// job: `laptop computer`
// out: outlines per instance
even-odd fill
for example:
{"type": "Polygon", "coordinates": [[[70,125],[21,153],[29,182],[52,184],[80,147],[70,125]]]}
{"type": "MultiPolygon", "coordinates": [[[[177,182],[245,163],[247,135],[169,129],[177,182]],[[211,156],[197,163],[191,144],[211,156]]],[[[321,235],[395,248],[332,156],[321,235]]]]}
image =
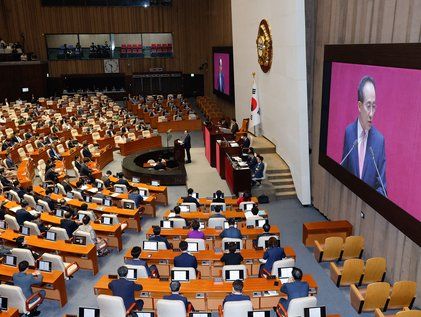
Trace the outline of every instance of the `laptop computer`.
{"type": "Polygon", "coordinates": [[[278,268],[278,276],[281,283],[287,283],[289,279],[290,278],[292,277],[292,273],[293,267],[285,267],[281,268],[278,268]]]}
{"type": "Polygon", "coordinates": [[[325,306],[321,306],[319,307],[312,307],[304,308],[304,317],[326,317],[326,308],[325,306]]]}
{"type": "Polygon", "coordinates": [[[124,202],[123,205],[124,209],[135,209],[135,204],[132,202],[124,202]]]}
{"type": "Polygon", "coordinates": [[[55,232],[47,231],[46,234],[45,238],[47,239],[45,240],[56,241],[56,234],[55,232]]]}
{"type": "Polygon", "coordinates": [[[199,243],[197,242],[188,242],[188,247],[187,251],[190,252],[198,252],[199,250],[199,243]]]}
{"type": "Polygon", "coordinates": [[[55,215],[58,217],[63,217],[64,215],[64,211],[61,209],[56,209],[55,215]]]}
{"type": "Polygon", "coordinates": [[[113,218],[109,216],[103,215],[102,218],[102,224],[109,225],[113,225],[113,218]]]}
{"type": "Polygon", "coordinates": [[[172,270],[171,273],[171,280],[176,281],[174,280],[182,282],[185,281],[189,281],[189,271],[187,270],[172,270]]]}
{"type": "Polygon", "coordinates": [[[128,268],[128,273],[126,277],[126,279],[131,280],[136,280],[137,278],[137,274],[138,272],[136,268],[128,268]]]}
{"type": "Polygon", "coordinates": [[[4,264],[7,265],[16,267],[17,263],[17,257],[12,255],[6,255],[4,259],[4,264]]]}
{"type": "Polygon", "coordinates": [[[79,317],[100,317],[100,310],[101,309],[97,308],[79,307],[79,317]]]}
{"type": "Polygon", "coordinates": [[[140,178],[138,177],[132,177],[132,182],[135,183],[140,183],[140,178]]]}
{"type": "Polygon", "coordinates": [[[226,270],[225,273],[225,280],[227,281],[244,280],[244,271],[242,270],[226,270]]]}
{"type": "Polygon", "coordinates": [[[48,261],[44,261],[40,260],[38,264],[38,268],[40,271],[47,272],[51,272],[52,270],[52,262],[48,261]]]}
{"type": "Polygon", "coordinates": [[[152,180],[151,183],[152,186],[160,186],[160,181],[156,180],[152,180]]]}
{"type": "Polygon", "coordinates": [[[158,251],[158,242],[156,241],[143,241],[143,250],[152,251],[158,251]]]}
{"type": "Polygon", "coordinates": [[[168,220],[161,220],[160,223],[160,227],[163,228],[168,229],[173,228],[173,223],[175,222],[168,220]]]}
{"type": "Polygon", "coordinates": [[[74,235],[73,238],[74,238],[73,240],[74,244],[81,245],[86,245],[86,237],[84,236],[80,236],[74,235]]]}
{"type": "Polygon", "coordinates": [[[21,226],[23,227],[20,227],[20,231],[22,235],[29,236],[30,234],[30,228],[25,226],[21,226]]]}
{"type": "Polygon", "coordinates": [[[1,311],[7,311],[8,309],[8,298],[6,297],[0,297],[0,307],[1,311]]]}
{"type": "Polygon", "coordinates": [[[270,317],[270,311],[249,311],[248,313],[248,317],[270,317]]]}

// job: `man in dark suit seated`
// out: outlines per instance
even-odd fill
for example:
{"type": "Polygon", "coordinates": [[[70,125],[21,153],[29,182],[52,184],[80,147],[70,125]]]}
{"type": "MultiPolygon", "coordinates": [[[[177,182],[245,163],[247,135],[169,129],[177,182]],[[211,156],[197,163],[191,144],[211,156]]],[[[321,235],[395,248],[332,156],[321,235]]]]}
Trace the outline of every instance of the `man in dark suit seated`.
{"type": "MultiPolygon", "coordinates": [[[[38,285],[42,284],[43,278],[42,274],[38,270],[31,274],[26,273],[26,272],[30,264],[26,261],[21,261],[18,265],[19,272],[13,274],[13,284],[21,288],[24,295],[27,300],[33,293],[31,286],[38,285]]],[[[40,289],[39,294],[42,299],[45,298],[46,292],[40,289]]],[[[40,312],[35,309],[31,314],[31,316],[39,316],[40,312]]],[[[31,302],[32,303],[39,299],[35,297],[31,302]]]]}
{"type": "Polygon", "coordinates": [[[3,175],[4,168],[3,170],[1,167],[0,172],[0,182],[1,182],[3,186],[3,190],[8,190],[12,188],[13,187],[13,183],[3,175]]]}
{"type": "Polygon", "coordinates": [[[120,172],[117,174],[118,180],[115,184],[118,184],[125,185],[129,191],[130,190],[133,188],[129,183],[124,177],[124,174],[121,172],[120,172]]]}
{"type": "Polygon", "coordinates": [[[183,253],[179,255],[174,258],[174,267],[191,267],[195,269],[197,269],[198,264],[195,256],[191,255],[187,252],[188,247],[188,243],[185,241],[181,241],[179,245],[179,247],[182,252],[183,253]]]}
{"type": "Polygon", "coordinates": [[[233,218],[229,218],[231,219],[228,219],[229,228],[223,230],[220,235],[221,238],[232,238],[241,239],[242,237],[241,233],[239,229],[234,227],[235,225],[235,219],[233,218]]]}
{"type": "Polygon", "coordinates": [[[292,276],[289,282],[282,284],[281,292],[287,295],[287,299],[283,298],[280,299],[280,303],[287,312],[290,301],[295,298],[307,297],[309,292],[309,286],[307,282],[301,281],[303,275],[301,269],[297,268],[293,268],[292,272],[292,276]]]}
{"type": "Polygon", "coordinates": [[[199,207],[201,206],[199,202],[196,198],[192,196],[194,192],[195,191],[191,188],[189,188],[187,192],[187,197],[184,197],[183,200],[184,203],[195,203],[197,207],[199,207]]]}
{"type": "Polygon", "coordinates": [[[135,203],[136,208],[139,208],[142,202],[143,202],[143,198],[139,193],[139,189],[136,187],[134,187],[130,192],[128,196],[128,199],[133,200],[135,203]]]}
{"type": "Polygon", "coordinates": [[[279,246],[279,241],[275,237],[271,237],[268,241],[268,247],[266,251],[263,256],[263,260],[266,262],[262,264],[260,268],[260,274],[264,273],[270,275],[272,270],[273,263],[286,257],[285,253],[283,248],[279,246]]]}
{"type": "Polygon", "coordinates": [[[53,146],[54,145],[51,145],[48,151],[48,153],[49,157],[53,160],[62,160],[62,158],[55,150],[53,146]]]}
{"type": "Polygon", "coordinates": [[[133,281],[126,280],[127,273],[128,275],[128,270],[126,266],[120,266],[117,271],[119,278],[110,282],[108,286],[111,291],[113,296],[118,296],[122,298],[127,311],[135,302],[138,310],[142,310],[144,303],[142,299],[135,300],[134,293],[135,291],[139,291],[143,289],[142,285],[138,284],[133,281]]]}
{"type": "Polygon", "coordinates": [[[88,147],[88,146],[87,142],[84,142],[82,152],[82,154],[84,158],[89,158],[90,160],[93,156],[88,147]]]}
{"type": "Polygon", "coordinates": [[[215,205],[213,213],[211,214],[209,218],[225,218],[225,216],[220,213],[222,209],[223,208],[219,205],[215,205]]]}
{"type": "Polygon", "coordinates": [[[17,167],[13,160],[12,159],[10,155],[10,153],[8,153],[5,160],[6,165],[8,169],[17,169],[17,167]]]}
{"type": "Polygon", "coordinates": [[[247,160],[247,164],[252,172],[253,171],[254,171],[257,164],[257,159],[255,155],[254,150],[251,146],[248,150],[247,155],[248,153],[247,160]]]}
{"type": "Polygon", "coordinates": [[[146,261],[139,258],[140,255],[142,251],[140,247],[138,246],[134,246],[131,251],[131,253],[132,259],[125,259],[125,264],[133,266],[144,266],[149,278],[151,275],[151,270],[148,265],[146,261]]]}
{"type": "Polygon", "coordinates": [[[251,143],[250,140],[247,135],[242,135],[240,141],[240,146],[244,149],[249,148],[251,143]]]}
{"type": "Polygon", "coordinates": [[[235,137],[236,134],[239,130],[238,123],[237,125],[236,119],[233,118],[231,121],[231,133],[234,134],[235,137]]]}
{"type": "Polygon", "coordinates": [[[212,202],[215,203],[224,203],[225,201],[225,200],[223,197],[222,199],[223,193],[221,190],[217,190],[215,193],[216,198],[213,198],[212,202]]]}
{"type": "Polygon", "coordinates": [[[45,175],[45,180],[47,181],[51,181],[55,183],[58,183],[58,174],[59,173],[55,172],[55,165],[54,163],[49,166],[50,167],[46,170],[45,175]]]}
{"type": "Polygon", "coordinates": [[[256,247],[258,242],[258,241],[260,237],[269,236],[273,235],[270,231],[271,227],[269,223],[265,223],[262,228],[264,232],[260,234],[259,234],[255,240],[253,240],[253,243],[256,247]]]}
{"type": "Polygon", "coordinates": [[[87,177],[90,181],[92,183],[96,182],[95,181],[95,179],[92,174],[92,170],[88,167],[89,158],[85,157],[83,161],[83,164],[81,164],[80,173],[81,176],[83,176],[87,177]]]}
{"type": "Polygon", "coordinates": [[[71,238],[73,237],[74,230],[75,232],[78,228],[80,224],[80,221],[79,223],[71,219],[72,213],[70,212],[66,212],[64,216],[66,217],[60,221],[60,227],[66,230],[67,233],[70,239],[71,238]]]}
{"type": "Polygon", "coordinates": [[[169,243],[167,238],[160,235],[161,231],[161,228],[158,226],[154,226],[153,229],[153,236],[152,234],[149,238],[149,241],[164,242],[166,245],[167,249],[172,249],[172,245],[169,243]]]}
{"type": "Polygon", "coordinates": [[[229,253],[225,253],[221,258],[220,261],[224,263],[224,265],[240,265],[243,260],[243,258],[241,254],[240,253],[236,253],[237,248],[236,247],[236,243],[232,242],[230,242],[228,247],[229,253]]]}
{"type": "Polygon", "coordinates": [[[37,216],[35,216],[30,213],[25,209],[28,205],[29,204],[25,201],[22,201],[20,205],[21,205],[22,208],[16,211],[16,212],[15,216],[17,221],[20,226],[23,226],[24,222],[27,221],[33,221],[37,219],[37,216]]]}
{"type": "Polygon", "coordinates": [[[232,285],[232,293],[226,296],[223,302],[223,304],[230,301],[237,301],[250,300],[250,298],[248,295],[244,295],[242,294],[243,288],[243,281],[239,280],[235,280],[232,285]]]}
{"type": "Polygon", "coordinates": [[[191,304],[187,299],[187,298],[181,295],[180,294],[179,292],[181,285],[179,281],[172,281],[170,284],[171,295],[166,295],[162,298],[168,300],[178,300],[183,302],[187,312],[189,304],[191,305],[191,304]]]}

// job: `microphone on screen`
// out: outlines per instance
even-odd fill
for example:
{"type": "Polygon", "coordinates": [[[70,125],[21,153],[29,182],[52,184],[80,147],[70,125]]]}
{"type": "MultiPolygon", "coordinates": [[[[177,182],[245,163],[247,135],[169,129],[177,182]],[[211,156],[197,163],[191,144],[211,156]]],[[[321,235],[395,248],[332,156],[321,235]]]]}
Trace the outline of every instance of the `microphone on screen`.
{"type": "Polygon", "coordinates": [[[340,163],[340,165],[342,165],[351,153],[355,147],[358,142],[359,138],[357,138],[353,143],[352,147],[351,148],[348,152],[344,157],[340,163]]]}
{"type": "Polygon", "coordinates": [[[374,152],[371,146],[369,148],[371,155],[376,171],[378,177],[380,181],[380,183],[382,187],[383,192],[385,197],[388,197],[384,186],[383,181],[378,169],[375,159],[374,152]]]}

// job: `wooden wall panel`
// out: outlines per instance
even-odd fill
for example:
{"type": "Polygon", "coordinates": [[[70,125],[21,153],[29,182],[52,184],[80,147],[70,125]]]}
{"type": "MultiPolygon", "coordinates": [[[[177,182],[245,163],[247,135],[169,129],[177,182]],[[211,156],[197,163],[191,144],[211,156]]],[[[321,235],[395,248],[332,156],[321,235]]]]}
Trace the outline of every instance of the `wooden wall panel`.
{"type": "MultiPolygon", "coordinates": [[[[387,260],[387,279],[394,281],[407,279],[416,281],[421,286],[421,248],[366,204],[331,175],[318,164],[320,127],[320,118],[322,94],[322,77],[324,44],[390,43],[407,42],[419,42],[421,34],[421,2],[416,0],[351,0],[347,1],[327,0],[317,0],[315,19],[315,51],[313,77],[313,110],[311,114],[312,121],[311,140],[312,147],[311,164],[313,205],[330,219],[348,219],[354,226],[355,234],[364,235],[366,242],[365,252],[367,257],[384,256],[387,260]],[[365,219],[360,218],[360,211],[364,211],[365,219]]],[[[418,287],[416,305],[421,306],[421,287],[418,287]]]]}

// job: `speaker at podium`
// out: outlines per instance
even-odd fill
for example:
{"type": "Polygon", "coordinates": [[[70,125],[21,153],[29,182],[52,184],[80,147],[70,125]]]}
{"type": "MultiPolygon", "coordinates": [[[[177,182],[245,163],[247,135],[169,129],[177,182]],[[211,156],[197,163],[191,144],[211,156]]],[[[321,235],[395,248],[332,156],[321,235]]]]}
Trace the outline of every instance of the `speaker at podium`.
{"type": "Polygon", "coordinates": [[[181,164],[184,164],[185,162],[185,154],[184,147],[181,140],[179,139],[175,139],[174,142],[174,157],[175,161],[181,164]]]}

